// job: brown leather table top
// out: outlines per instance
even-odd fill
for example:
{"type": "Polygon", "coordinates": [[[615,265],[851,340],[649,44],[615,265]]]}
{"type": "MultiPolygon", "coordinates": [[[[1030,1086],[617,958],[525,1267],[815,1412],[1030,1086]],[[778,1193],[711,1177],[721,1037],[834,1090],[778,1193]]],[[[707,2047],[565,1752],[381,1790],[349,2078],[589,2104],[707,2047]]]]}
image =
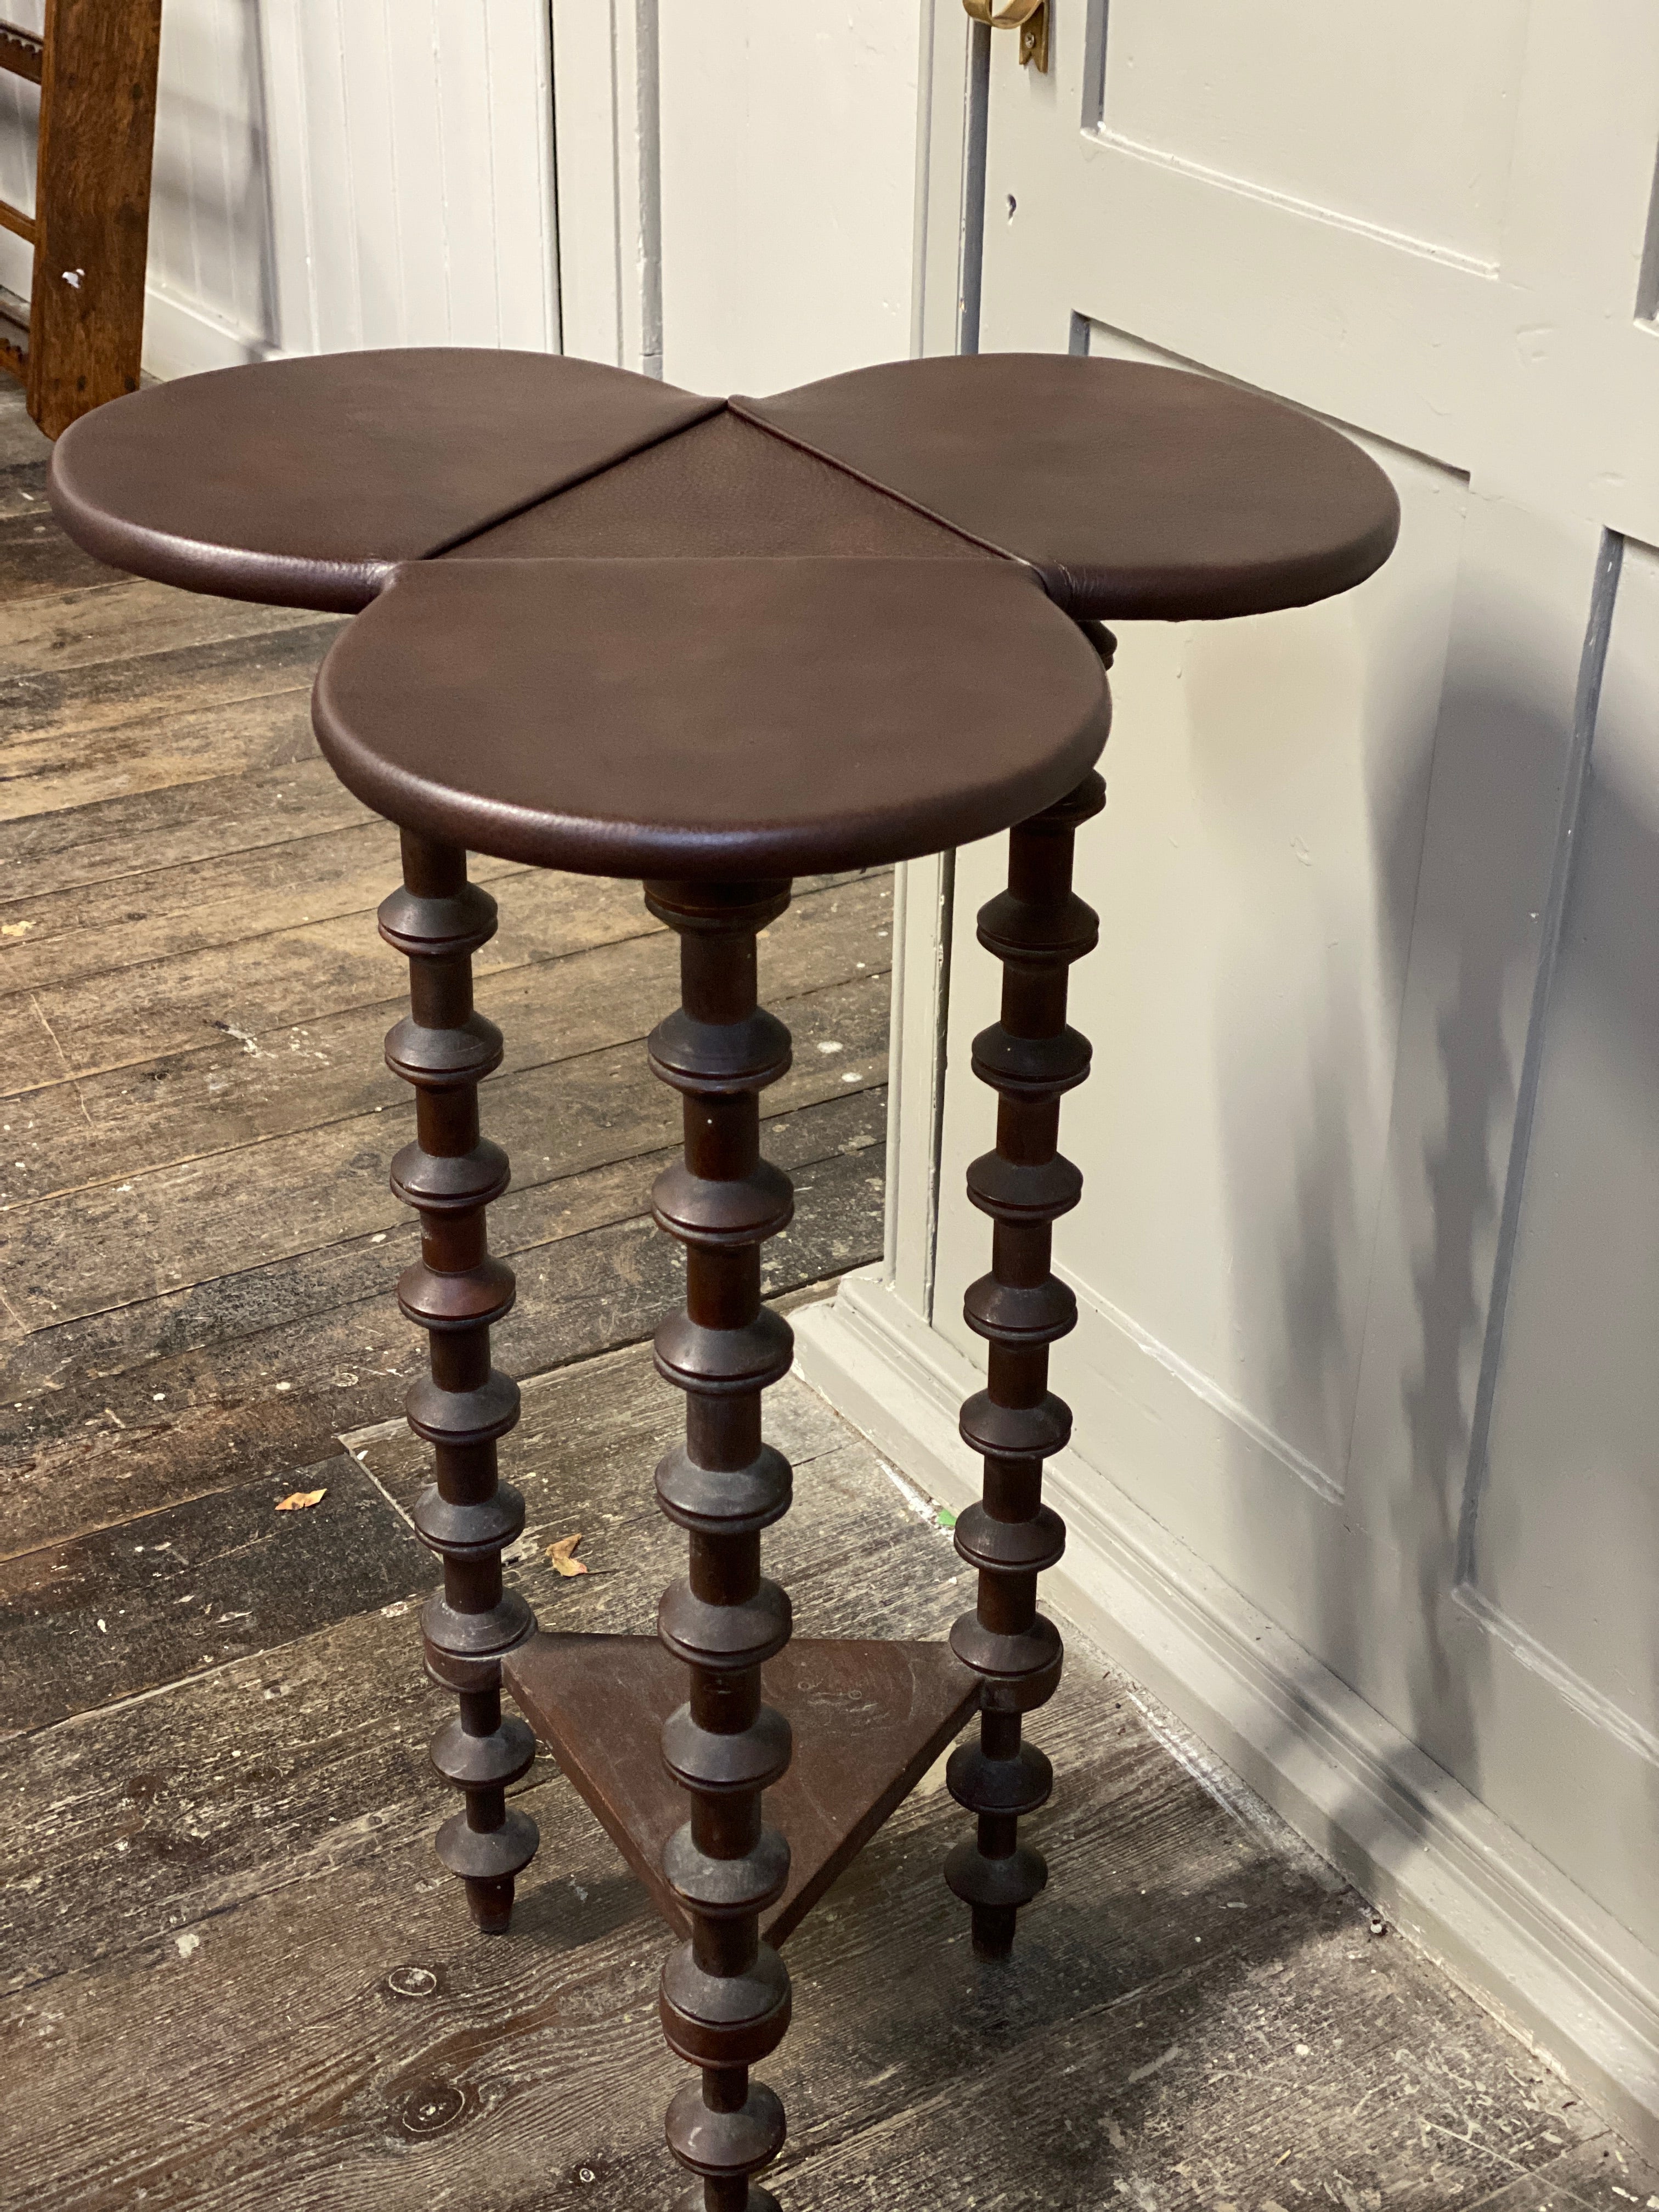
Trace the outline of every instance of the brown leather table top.
{"type": "Polygon", "coordinates": [[[853,372],[767,400],[732,399],[731,409],[954,527],[988,549],[1030,563],[1057,604],[1073,615],[1112,619],[1217,617],[1305,604],[1346,589],[1373,572],[1391,550],[1398,528],[1398,505],[1385,474],[1347,437],[1282,403],[1205,376],[1152,365],[1065,356],[990,355],[904,362],[853,372]]]}
{"type": "Polygon", "coordinates": [[[57,443],[48,484],[69,535],[102,560],[173,585],[259,601],[362,613],[325,662],[313,708],[320,743],[345,783],[391,819],[479,850],[555,866],[631,876],[781,876],[939,850],[1004,827],[1063,795],[1099,754],[1109,716],[1100,661],[1076,623],[1111,617],[1212,618],[1304,604],[1351,587],[1382,563],[1398,532],[1398,503],[1385,473],[1342,434],[1282,404],[1193,373],[1073,356],[991,356],[887,364],[764,400],[708,400],[600,364],[526,353],[410,349],[254,365],[155,386],[85,415],[57,443]]]}
{"type": "Polygon", "coordinates": [[[370,601],[398,562],[426,558],[719,410],[720,404],[601,364],[525,352],[413,348],[324,356],[212,372],[155,386],[85,414],[54,447],[49,489],[58,520],[83,549],[115,566],[190,590],[328,611],[354,611],[370,601]]]}
{"type": "Polygon", "coordinates": [[[884,364],[764,400],[708,400],[599,364],[526,353],[416,349],[319,356],[185,378],[118,399],[81,418],[57,443],[49,481],[55,510],[72,538],[100,559],[191,589],[343,611],[367,605],[397,563],[453,551],[486,555],[999,554],[1031,565],[1056,603],[1076,617],[1201,619],[1301,604],[1351,587],[1386,558],[1398,527],[1398,504],[1384,472],[1342,434],[1280,403],[1194,374],[1102,359],[999,354],[884,364]]]}
{"type": "Polygon", "coordinates": [[[330,651],[317,682],[313,719],[324,751],[343,781],[371,807],[404,825],[509,859],[580,872],[649,878],[776,878],[913,856],[965,842],[1027,817],[1075,787],[1104,745],[1110,713],[1101,662],[1089,639],[1054,609],[1030,574],[1012,562],[823,557],[514,562],[409,565],[330,651]]]}

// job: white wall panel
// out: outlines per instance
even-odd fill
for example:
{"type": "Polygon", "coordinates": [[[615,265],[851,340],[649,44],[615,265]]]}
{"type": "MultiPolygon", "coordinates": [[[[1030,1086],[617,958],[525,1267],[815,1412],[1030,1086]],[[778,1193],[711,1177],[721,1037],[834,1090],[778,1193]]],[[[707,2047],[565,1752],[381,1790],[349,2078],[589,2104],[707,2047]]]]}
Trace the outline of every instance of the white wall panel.
{"type": "Polygon", "coordinates": [[[815,0],[811,6],[777,4],[777,0],[663,0],[659,10],[663,372],[671,381],[703,391],[764,392],[911,351],[921,7],[918,0],[815,0]]]}

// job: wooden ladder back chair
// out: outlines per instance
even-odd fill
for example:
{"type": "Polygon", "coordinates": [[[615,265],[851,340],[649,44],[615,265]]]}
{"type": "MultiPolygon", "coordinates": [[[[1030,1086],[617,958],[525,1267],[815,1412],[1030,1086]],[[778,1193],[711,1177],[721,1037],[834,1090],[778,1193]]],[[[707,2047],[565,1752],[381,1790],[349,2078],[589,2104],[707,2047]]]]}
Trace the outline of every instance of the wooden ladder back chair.
{"type": "Polygon", "coordinates": [[[0,69],[41,87],[35,206],[32,216],[0,200],[0,226],[28,241],[33,250],[33,277],[24,325],[21,301],[11,320],[16,337],[0,326],[0,364],[25,384],[28,412],[46,435],[54,437],[88,409],[138,387],[140,372],[161,0],[49,0],[40,36],[0,22],[0,69]]]}

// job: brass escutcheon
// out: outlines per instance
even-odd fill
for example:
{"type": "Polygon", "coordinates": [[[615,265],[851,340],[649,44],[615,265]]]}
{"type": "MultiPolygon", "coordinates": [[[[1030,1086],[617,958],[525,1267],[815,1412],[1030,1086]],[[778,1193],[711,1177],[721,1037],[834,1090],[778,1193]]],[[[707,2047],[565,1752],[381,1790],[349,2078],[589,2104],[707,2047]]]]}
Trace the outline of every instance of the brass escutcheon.
{"type": "Polygon", "coordinates": [[[1049,63],[1050,0],[962,0],[965,12],[970,19],[996,27],[1017,27],[1020,33],[1019,58],[1022,65],[1034,65],[1039,72],[1047,73],[1049,63]]]}

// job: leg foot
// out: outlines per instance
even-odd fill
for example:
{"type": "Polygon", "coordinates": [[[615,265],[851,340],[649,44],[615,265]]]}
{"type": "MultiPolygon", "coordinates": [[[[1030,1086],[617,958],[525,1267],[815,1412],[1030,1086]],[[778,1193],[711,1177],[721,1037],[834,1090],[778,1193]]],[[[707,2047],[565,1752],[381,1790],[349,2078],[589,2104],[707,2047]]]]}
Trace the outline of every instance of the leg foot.
{"type": "Polygon", "coordinates": [[[465,1884],[470,1916],[481,1934],[502,1935],[509,1931],[515,1888],[514,1878],[509,1876],[496,1880],[469,1879],[465,1884]]]}

